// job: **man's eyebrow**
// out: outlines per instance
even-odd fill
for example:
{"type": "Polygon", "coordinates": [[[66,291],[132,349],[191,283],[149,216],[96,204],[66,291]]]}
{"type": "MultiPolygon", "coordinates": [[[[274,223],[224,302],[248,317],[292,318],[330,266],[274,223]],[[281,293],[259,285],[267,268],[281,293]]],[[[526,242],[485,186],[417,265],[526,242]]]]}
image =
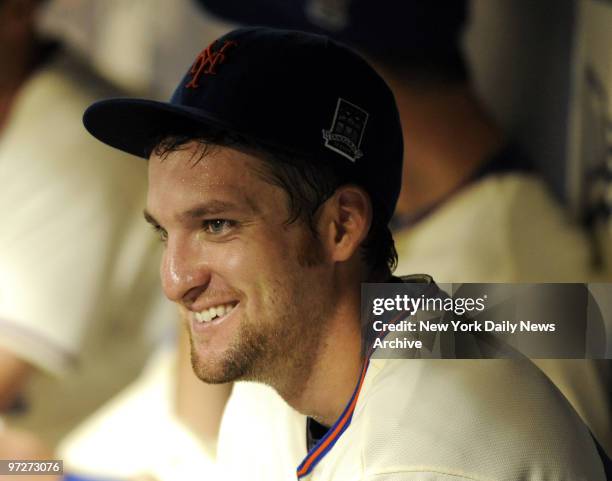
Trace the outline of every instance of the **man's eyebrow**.
{"type": "Polygon", "coordinates": [[[240,206],[231,202],[216,200],[211,200],[213,201],[206,202],[196,206],[184,212],[178,216],[180,219],[187,220],[199,219],[206,216],[219,214],[227,211],[240,209],[240,206]]]}
{"type": "Polygon", "coordinates": [[[146,209],[143,211],[143,215],[146,222],[154,226],[159,226],[159,222],[155,219],[151,213],[149,213],[146,209]]]}
{"type": "MultiPolygon", "coordinates": [[[[230,202],[218,200],[213,200],[193,207],[182,213],[177,216],[179,220],[186,221],[197,219],[207,216],[220,214],[232,210],[237,210],[241,208],[240,205],[230,202]]],[[[148,223],[154,226],[160,226],[160,224],[150,212],[146,208],[143,212],[144,218],[148,223]]],[[[256,205],[252,202],[247,202],[246,204],[251,212],[257,212],[256,205]]]]}

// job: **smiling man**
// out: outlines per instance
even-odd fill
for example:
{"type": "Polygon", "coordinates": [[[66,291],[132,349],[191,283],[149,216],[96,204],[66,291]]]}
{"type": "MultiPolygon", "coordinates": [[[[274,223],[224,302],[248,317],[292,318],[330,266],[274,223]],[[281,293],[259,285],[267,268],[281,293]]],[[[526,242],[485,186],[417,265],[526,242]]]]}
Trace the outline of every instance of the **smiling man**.
{"type": "MultiPolygon", "coordinates": [[[[360,320],[360,286],[362,282],[400,282],[391,276],[396,257],[388,225],[399,194],[402,166],[402,132],[392,93],[375,71],[352,51],[323,36],[261,28],[233,30],[202,51],[181,81],[169,104],[139,99],[110,99],[93,104],[85,113],[85,125],[98,140],[149,160],[149,192],[145,216],[158,232],[165,246],[161,272],[165,294],[180,306],[191,337],[193,370],[205,382],[254,381],[271,386],[275,391],[260,390],[260,384],[239,383],[228,406],[221,429],[220,455],[225,478],[271,480],[288,478],[298,461],[297,477],[321,480],[491,480],[604,479],[602,464],[586,428],[544,376],[526,361],[479,361],[371,360],[362,356],[360,320]]],[[[426,275],[413,280],[432,283],[426,275]]]]}
{"type": "Polygon", "coordinates": [[[310,378],[317,359],[323,361],[330,357],[321,341],[333,327],[339,337],[355,339],[347,353],[351,370],[337,373],[352,381],[356,377],[360,364],[359,324],[348,322],[333,324],[336,310],[341,307],[356,320],[359,315],[359,302],[353,297],[348,304],[346,295],[329,298],[334,289],[358,292],[359,282],[367,275],[358,258],[346,263],[335,275],[331,258],[348,261],[366,233],[366,224],[370,211],[366,192],[355,186],[342,186],[328,202],[331,207],[316,216],[318,223],[325,223],[322,239],[303,222],[292,219],[285,191],[270,180],[275,175],[273,165],[234,147],[210,147],[193,141],[177,146],[176,139],[167,139],[152,153],[150,161],[150,186],[146,217],[160,233],[166,247],[161,271],[164,289],[169,298],[180,305],[191,332],[192,356],[195,371],[203,381],[217,383],[246,378],[272,384],[284,398],[297,404],[310,402],[304,398],[304,380],[310,378]],[[343,243],[335,246],[334,238],[344,235],[343,243]],[[336,277],[343,282],[335,287],[336,277]]]}

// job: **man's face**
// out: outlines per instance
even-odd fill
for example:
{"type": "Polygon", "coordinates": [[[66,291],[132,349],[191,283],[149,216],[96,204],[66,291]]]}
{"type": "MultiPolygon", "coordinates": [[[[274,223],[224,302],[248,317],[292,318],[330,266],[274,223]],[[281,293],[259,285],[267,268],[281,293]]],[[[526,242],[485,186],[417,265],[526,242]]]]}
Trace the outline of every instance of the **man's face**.
{"type": "Polygon", "coordinates": [[[149,162],[148,220],[159,230],[166,245],[161,267],[162,284],[167,297],[179,305],[190,333],[194,370],[201,379],[208,382],[226,382],[238,379],[252,379],[278,386],[288,376],[308,376],[333,305],[333,264],[328,261],[322,245],[301,220],[287,225],[288,213],[287,195],[282,189],[265,181],[259,173],[266,167],[258,158],[224,147],[213,148],[202,159],[196,143],[191,143],[185,148],[161,158],[153,154],[149,162]]]}

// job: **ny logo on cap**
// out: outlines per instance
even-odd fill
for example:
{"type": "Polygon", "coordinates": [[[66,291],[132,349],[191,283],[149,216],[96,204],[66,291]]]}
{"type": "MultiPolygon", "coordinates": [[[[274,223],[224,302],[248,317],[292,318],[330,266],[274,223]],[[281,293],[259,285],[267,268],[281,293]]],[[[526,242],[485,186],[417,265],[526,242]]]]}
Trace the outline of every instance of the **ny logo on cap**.
{"type": "Polygon", "coordinates": [[[337,104],[332,124],[329,130],[323,130],[323,135],[326,147],[344,156],[353,162],[362,157],[363,153],[360,149],[362,138],[369,115],[365,110],[339,97],[337,104]]]}
{"type": "Polygon", "coordinates": [[[226,58],[225,53],[230,47],[237,46],[237,42],[226,40],[220,48],[213,50],[217,41],[215,41],[203,50],[196,58],[191,68],[190,72],[193,76],[185,88],[199,88],[198,79],[203,74],[217,74],[216,69],[217,65],[224,63],[226,58]]]}

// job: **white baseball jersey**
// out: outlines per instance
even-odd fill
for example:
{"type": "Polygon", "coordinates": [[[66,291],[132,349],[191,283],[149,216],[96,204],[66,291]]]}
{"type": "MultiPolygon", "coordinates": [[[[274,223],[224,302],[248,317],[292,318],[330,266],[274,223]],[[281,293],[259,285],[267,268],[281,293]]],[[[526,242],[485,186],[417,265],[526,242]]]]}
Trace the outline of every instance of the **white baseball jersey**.
{"type": "Polygon", "coordinates": [[[347,481],[480,480],[510,481],[579,480],[604,480],[603,467],[587,428],[548,379],[528,361],[490,360],[390,360],[372,359],[364,370],[357,389],[342,415],[323,439],[306,455],[305,418],[290,408],[269,388],[246,383],[237,386],[226,409],[219,447],[219,467],[228,479],[243,479],[268,481],[296,479],[347,481]],[[296,460],[301,460],[296,472],[290,467],[297,466],[296,460]]]}

